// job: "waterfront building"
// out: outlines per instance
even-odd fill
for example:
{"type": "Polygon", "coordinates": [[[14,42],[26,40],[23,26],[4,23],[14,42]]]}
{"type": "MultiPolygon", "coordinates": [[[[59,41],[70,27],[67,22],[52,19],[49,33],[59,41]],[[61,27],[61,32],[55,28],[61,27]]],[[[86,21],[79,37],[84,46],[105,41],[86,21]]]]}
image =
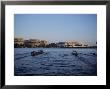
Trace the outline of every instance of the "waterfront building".
{"type": "Polygon", "coordinates": [[[88,47],[88,45],[87,44],[83,44],[83,47],[88,47]]]}
{"type": "Polygon", "coordinates": [[[51,43],[47,45],[47,47],[51,47],[54,48],[58,47],[56,43],[51,43]]]}
{"type": "Polygon", "coordinates": [[[28,39],[30,40],[25,40],[25,46],[28,47],[34,47],[32,48],[36,47],[39,47],[40,43],[40,40],[38,39],[28,39]]]}
{"type": "Polygon", "coordinates": [[[75,47],[88,47],[88,45],[86,44],[82,44],[81,42],[73,41],[69,41],[54,43],[50,43],[49,45],[48,41],[44,40],[34,39],[25,40],[22,38],[14,38],[14,45],[15,49],[17,47],[27,47],[31,48],[40,47],[70,47],[68,48],[75,47]]]}
{"type": "Polygon", "coordinates": [[[80,42],[74,41],[66,41],[65,43],[65,47],[86,47],[89,46],[80,42]]]}
{"type": "Polygon", "coordinates": [[[58,42],[57,45],[57,47],[66,47],[65,44],[65,42],[58,42]]]}
{"type": "Polygon", "coordinates": [[[40,47],[46,47],[48,44],[49,43],[45,40],[41,40],[40,43],[40,47]]]}
{"type": "Polygon", "coordinates": [[[76,41],[66,41],[65,43],[66,47],[75,47],[76,43],[77,44],[79,43],[76,41]]]}
{"type": "Polygon", "coordinates": [[[14,38],[14,47],[24,47],[24,39],[22,38],[14,38]]]}
{"type": "Polygon", "coordinates": [[[31,48],[38,47],[45,47],[48,43],[48,42],[44,40],[34,39],[28,39],[30,40],[25,40],[25,42],[24,42],[26,47],[33,47],[31,48]]]}
{"type": "Polygon", "coordinates": [[[14,38],[14,44],[20,44],[18,45],[23,44],[24,44],[24,39],[22,38],[14,38]]]}

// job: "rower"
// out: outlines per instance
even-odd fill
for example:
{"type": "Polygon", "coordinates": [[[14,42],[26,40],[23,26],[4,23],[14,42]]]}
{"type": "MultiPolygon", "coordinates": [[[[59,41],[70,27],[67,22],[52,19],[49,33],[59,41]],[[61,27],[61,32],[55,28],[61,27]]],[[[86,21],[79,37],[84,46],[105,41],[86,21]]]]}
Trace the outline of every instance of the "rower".
{"type": "Polygon", "coordinates": [[[73,51],[72,54],[73,55],[78,56],[78,55],[77,51],[73,51]]]}

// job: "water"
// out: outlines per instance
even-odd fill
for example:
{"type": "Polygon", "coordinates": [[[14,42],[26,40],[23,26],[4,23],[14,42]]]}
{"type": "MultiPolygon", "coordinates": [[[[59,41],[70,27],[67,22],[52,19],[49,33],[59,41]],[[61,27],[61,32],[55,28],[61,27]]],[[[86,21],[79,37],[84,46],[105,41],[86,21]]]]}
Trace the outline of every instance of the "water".
{"type": "Polygon", "coordinates": [[[90,54],[93,53],[97,53],[97,49],[95,48],[15,48],[14,57],[14,75],[17,76],[96,76],[97,74],[97,55],[90,54]],[[42,50],[46,53],[36,56],[31,56],[31,51],[37,51],[40,50],[42,50]],[[78,56],[76,56],[72,55],[72,51],[74,50],[78,52],[78,56]]]}

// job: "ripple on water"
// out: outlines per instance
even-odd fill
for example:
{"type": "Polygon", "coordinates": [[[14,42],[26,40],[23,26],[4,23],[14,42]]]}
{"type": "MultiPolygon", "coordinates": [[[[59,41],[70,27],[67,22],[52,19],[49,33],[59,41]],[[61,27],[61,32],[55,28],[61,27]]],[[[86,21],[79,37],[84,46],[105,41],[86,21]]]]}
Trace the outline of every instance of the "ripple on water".
{"type": "MultiPolygon", "coordinates": [[[[23,56],[17,55],[15,55],[15,69],[14,71],[15,75],[22,75],[20,76],[24,75],[29,76],[41,75],[50,76],[48,75],[53,76],[61,76],[59,75],[63,76],[68,75],[68,76],[72,75],[76,76],[79,75],[77,76],[86,75],[97,75],[97,57],[95,56],[88,56],[87,53],[91,53],[89,52],[93,50],[92,49],[88,50],[89,49],[77,49],[78,52],[82,54],[79,54],[79,57],[74,57],[76,56],[71,55],[71,53],[73,49],[60,49],[60,52],[59,49],[51,49],[51,50],[47,48],[47,52],[49,53],[43,55],[35,56],[36,57],[29,56],[26,54],[21,55],[23,56]],[[22,58],[19,60],[17,60],[17,56],[18,57],[22,58]],[[53,51],[54,50],[56,51],[53,51]]],[[[23,49],[19,49],[19,52],[22,53],[22,50],[24,54],[24,50],[23,49]]],[[[26,48],[25,52],[28,52],[26,48]]],[[[17,50],[15,50],[16,52],[17,54],[17,50]]],[[[96,51],[98,50],[94,50],[92,51],[96,51]]],[[[36,49],[38,50],[37,47],[36,49]]],[[[30,52],[30,49],[29,50],[30,52]]]]}

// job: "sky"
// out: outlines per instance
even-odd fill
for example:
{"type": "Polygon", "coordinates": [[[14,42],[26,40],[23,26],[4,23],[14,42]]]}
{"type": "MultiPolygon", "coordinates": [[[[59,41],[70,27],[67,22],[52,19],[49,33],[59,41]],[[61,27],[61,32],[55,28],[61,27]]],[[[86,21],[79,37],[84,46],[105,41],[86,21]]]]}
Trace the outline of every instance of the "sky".
{"type": "Polygon", "coordinates": [[[14,36],[26,39],[35,39],[46,40],[51,43],[52,42],[64,42],[62,41],[72,40],[81,42],[85,44],[92,45],[90,46],[96,45],[97,39],[97,15],[95,14],[15,14],[14,17],[14,36]]]}

